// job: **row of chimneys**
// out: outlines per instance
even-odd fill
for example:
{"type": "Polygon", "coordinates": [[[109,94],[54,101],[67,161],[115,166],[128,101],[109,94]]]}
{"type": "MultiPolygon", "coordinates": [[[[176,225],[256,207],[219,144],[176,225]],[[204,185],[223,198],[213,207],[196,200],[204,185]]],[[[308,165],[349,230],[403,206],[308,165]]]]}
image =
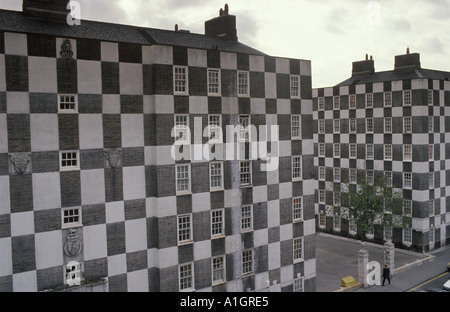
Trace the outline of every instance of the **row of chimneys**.
{"type": "MultiPolygon", "coordinates": [[[[23,0],[22,10],[25,15],[29,17],[66,21],[70,10],[68,7],[69,0],[23,0]]],[[[214,18],[205,22],[205,35],[210,36],[216,36],[232,41],[237,41],[236,17],[229,14],[229,8],[227,3],[225,7],[219,11],[219,17],[214,18]]],[[[185,30],[179,30],[177,25],[175,25],[175,30],[178,31],[189,32],[185,30]]]]}
{"type": "MultiPolygon", "coordinates": [[[[56,20],[66,20],[69,13],[68,4],[69,0],[23,0],[23,12],[26,16],[56,20]]],[[[227,3],[225,7],[220,9],[218,17],[209,20],[205,22],[205,35],[210,36],[215,36],[223,38],[230,41],[237,41],[236,16],[229,14],[229,8],[227,3]]],[[[405,55],[400,55],[395,57],[395,70],[398,71],[403,69],[420,68],[420,54],[416,53],[410,54],[409,47],[405,55]]],[[[366,54],[366,59],[362,61],[353,62],[352,76],[372,74],[375,72],[374,60],[366,54]]],[[[185,30],[179,30],[177,24],[174,31],[189,32],[185,30]]]]}

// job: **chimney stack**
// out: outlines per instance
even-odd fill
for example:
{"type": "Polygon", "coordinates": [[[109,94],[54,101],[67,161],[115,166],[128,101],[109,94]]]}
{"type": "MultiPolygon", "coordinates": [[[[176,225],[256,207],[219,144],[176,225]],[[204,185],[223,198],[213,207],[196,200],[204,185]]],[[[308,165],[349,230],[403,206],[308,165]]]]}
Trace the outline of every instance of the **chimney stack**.
{"type": "Polygon", "coordinates": [[[394,70],[397,71],[419,69],[421,68],[420,55],[419,53],[410,53],[410,51],[409,46],[406,51],[406,54],[395,56],[395,65],[394,70]]]}
{"type": "Polygon", "coordinates": [[[365,59],[366,60],[354,62],[353,61],[352,76],[364,75],[369,75],[375,73],[375,69],[373,57],[371,55],[369,60],[369,54],[366,54],[365,59]]]}
{"type": "Polygon", "coordinates": [[[210,36],[215,36],[223,38],[227,40],[234,41],[238,41],[236,25],[236,16],[230,15],[229,10],[228,4],[225,4],[224,10],[221,8],[219,12],[219,17],[214,18],[209,20],[205,22],[205,35],[210,36]]]}
{"type": "Polygon", "coordinates": [[[66,7],[71,0],[23,0],[23,6],[22,4],[23,13],[28,17],[34,17],[46,19],[59,20],[67,20],[67,16],[71,11],[66,7]]]}

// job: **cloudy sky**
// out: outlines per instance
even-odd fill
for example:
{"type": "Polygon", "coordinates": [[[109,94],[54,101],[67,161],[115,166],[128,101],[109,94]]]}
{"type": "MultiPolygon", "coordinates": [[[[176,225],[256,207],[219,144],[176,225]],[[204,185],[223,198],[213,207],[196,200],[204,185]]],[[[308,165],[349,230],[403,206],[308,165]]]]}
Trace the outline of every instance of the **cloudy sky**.
{"type": "MultiPolygon", "coordinates": [[[[422,67],[426,68],[450,71],[450,0],[319,0],[137,0],[78,0],[81,6],[81,18],[85,19],[173,30],[175,24],[194,33],[204,34],[204,21],[218,16],[219,9],[228,3],[231,14],[236,15],[239,41],[270,55],[311,60],[313,72],[313,87],[321,87],[332,86],[348,78],[351,74],[352,62],[364,59],[366,53],[374,56],[376,71],[390,70],[394,67],[394,55],[404,54],[408,45],[412,52],[420,52],[422,67]]],[[[21,0],[1,0],[0,8],[21,11],[21,0]]]]}

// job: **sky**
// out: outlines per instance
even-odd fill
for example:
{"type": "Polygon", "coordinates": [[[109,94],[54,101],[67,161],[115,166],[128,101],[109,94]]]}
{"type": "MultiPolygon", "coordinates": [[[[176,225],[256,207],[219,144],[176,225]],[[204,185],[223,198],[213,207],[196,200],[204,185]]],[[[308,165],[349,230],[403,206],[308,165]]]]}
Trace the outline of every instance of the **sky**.
{"type": "MultiPolygon", "coordinates": [[[[219,15],[219,10],[227,3],[229,7],[229,13],[236,16],[238,37],[240,42],[272,56],[311,60],[313,88],[334,86],[351,76],[352,62],[363,60],[366,54],[373,56],[376,71],[393,70],[395,55],[405,54],[408,46],[412,53],[420,53],[422,68],[450,71],[450,0],[284,0],[97,0],[78,0],[81,10],[81,19],[100,21],[172,30],[177,23],[180,29],[188,30],[194,33],[204,34],[204,22],[219,15]]],[[[22,0],[0,0],[0,8],[21,11],[22,0]]]]}

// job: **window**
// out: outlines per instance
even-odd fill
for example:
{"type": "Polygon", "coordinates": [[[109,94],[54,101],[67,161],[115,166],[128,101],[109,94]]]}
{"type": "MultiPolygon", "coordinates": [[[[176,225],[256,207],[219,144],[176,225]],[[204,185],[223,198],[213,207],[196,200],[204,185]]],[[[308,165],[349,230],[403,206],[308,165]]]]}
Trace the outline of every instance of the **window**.
{"type": "Polygon", "coordinates": [[[385,226],[384,229],[384,237],[387,239],[391,239],[392,237],[392,226],[385,226]]]}
{"type": "Polygon", "coordinates": [[[58,106],[59,110],[57,110],[61,113],[74,113],[78,111],[77,99],[77,95],[59,95],[58,100],[59,101],[58,106]]]}
{"type": "Polygon", "coordinates": [[[252,230],[252,223],[253,223],[252,219],[253,215],[252,210],[252,205],[245,205],[241,207],[241,231],[243,232],[252,230]]]}
{"type": "Polygon", "coordinates": [[[374,171],[372,170],[367,170],[367,182],[369,185],[373,185],[374,183],[374,171]]]}
{"type": "Polygon", "coordinates": [[[174,118],[175,127],[174,128],[174,132],[175,142],[178,143],[189,143],[190,141],[189,120],[189,119],[188,115],[175,115],[174,118]]]}
{"type": "Polygon", "coordinates": [[[293,292],[304,292],[304,279],[303,277],[299,277],[295,279],[294,278],[293,288],[293,292]]]}
{"type": "Polygon", "coordinates": [[[192,263],[187,263],[189,264],[184,264],[179,266],[179,287],[180,291],[193,290],[194,288],[193,281],[193,267],[192,263]]]}
{"type": "Polygon", "coordinates": [[[351,218],[349,221],[349,232],[352,233],[356,233],[357,231],[357,227],[356,222],[354,218],[351,218]]]}
{"type": "Polygon", "coordinates": [[[334,217],[333,222],[334,222],[333,226],[335,230],[340,231],[341,225],[341,216],[336,214],[334,217]]]}
{"type": "Polygon", "coordinates": [[[302,178],[302,157],[300,156],[293,156],[292,159],[292,179],[294,180],[298,180],[302,178]]]}
{"type": "Polygon", "coordinates": [[[79,156],[79,152],[77,151],[63,151],[61,152],[60,153],[60,169],[63,170],[74,170],[79,169],[79,160],[78,162],[79,156]]]}
{"type": "Polygon", "coordinates": [[[339,119],[335,119],[334,121],[333,119],[333,132],[335,133],[339,133],[340,131],[340,121],[339,119]]]}
{"type": "Polygon", "coordinates": [[[357,183],[357,169],[352,168],[350,169],[349,170],[349,182],[353,184],[357,183]]]}
{"type": "Polygon", "coordinates": [[[300,98],[300,76],[296,75],[291,75],[290,78],[290,94],[291,98],[300,98]]]}
{"type": "Polygon", "coordinates": [[[390,171],[385,171],[384,174],[386,178],[386,185],[390,187],[392,186],[392,172],[390,171]]]}
{"type": "Polygon", "coordinates": [[[384,119],[384,132],[387,133],[392,133],[392,119],[391,117],[387,117],[385,118],[384,119]]]}
{"type": "Polygon", "coordinates": [[[293,241],[293,258],[294,262],[302,261],[303,259],[303,238],[294,238],[293,241]]]}
{"type": "Polygon", "coordinates": [[[341,193],[338,191],[334,191],[333,194],[333,202],[334,206],[340,206],[341,204],[341,193]]]}
{"type": "Polygon", "coordinates": [[[319,157],[325,157],[325,143],[319,143],[319,157]]]}
{"type": "Polygon", "coordinates": [[[291,135],[292,139],[301,139],[301,135],[300,120],[300,115],[292,115],[291,118],[291,135]]]}
{"type": "Polygon", "coordinates": [[[350,144],[349,145],[349,157],[353,159],[356,158],[357,158],[357,144],[352,143],[350,144]]]}
{"type": "Polygon", "coordinates": [[[434,125],[433,127],[434,122],[434,118],[433,116],[429,116],[428,119],[428,131],[429,133],[433,133],[434,131],[434,125]]]}
{"type": "Polygon", "coordinates": [[[366,95],[366,107],[368,108],[372,108],[373,106],[373,94],[371,93],[367,94],[366,95]]]}
{"type": "Polygon", "coordinates": [[[428,90],[428,105],[433,105],[433,90],[428,90]]]}
{"type": "Polygon", "coordinates": [[[219,257],[214,257],[211,259],[212,265],[212,280],[213,284],[217,284],[221,283],[225,281],[225,257],[223,256],[217,256],[219,257]]]}
{"type": "Polygon", "coordinates": [[[81,218],[81,210],[78,206],[77,208],[63,208],[62,211],[62,227],[64,228],[78,226],[82,225],[81,218]]]}
{"type": "Polygon", "coordinates": [[[209,135],[210,142],[222,142],[223,140],[221,124],[221,115],[209,115],[208,120],[208,131],[209,131],[208,135],[209,135]]]}
{"type": "Polygon", "coordinates": [[[248,142],[250,138],[250,116],[246,115],[240,115],[239,118],[239,141],[244,142],[248,142]]]}
{"type": "Polygon", "coordinates": [[[334,96],[333,101],[333,106],[334,110],[339,110],[340,108],[340,96],[334,96]]]}
{"type": "Polygon", "coordinates": [[[384,147],[384,159],[387,160],[392,160],[392,145],[390,144],[385,144],[384,147]]]}
{"type": "Polygon", "coordinates": [[[178,242],[179,244],[192,242],[192,231],[191,214],[185,214],[187,215],[182,215],[178,216],[178,242]]]}
{"type": "Polygon", "coordinates": [[[435,209],[434,200],[429,200],[429,216],[431,217],[435,215],[435,209]]]}
{"type": "Polygon", "coordinates": [[[429,243],[434,243],[435,237],[434,232],[434,228],[432,227],[430,227],[429,232],[429,243]]]}
{"type": "Polygon", "coordinates": [[[411,90],[404,90],[403,93],[403,105],[411,105],[412,101],[411,100],[411,90]]]}
{"type": "Polygon", "coordinates": [[[367,144],[366,147],[366,157],[369,161],[370,160],[374,159],[374,145],[372,144],[367,144]]]}
{"type": "Polygon", "coordinates": [[[188,92],[188,84],[187,80],[188,74],[187,75],[188,68],[184,66],[174,66],[174,94],[187,94],[188,92]]]}
{"type": "Polygon", "coordinates": [[[349,105],[350,109],[355,109],[356,107],[356,96],[355,94],[351,94],[349,97],[349,105]]]}
{"type": "Polygon", "coordinates": [[[384,92],[384,106],[387,107],[391,107],[392,105],[392,92],[384,92]]]}
{"type": "Polygon", "coordinates": [[[238,96],[249,96],[249,72],[239,71],[237,75],[238,75],[238,96]]]}
{"type": "Polygon", "coordinates": [[[412,173],[404,172],[403,175],[403,188],[410,189],[412,188],[412,173]]]}
{"type": "Polygon", "coordinates": [[[218,69],[208,69],[208,95],[220,95],[220,70],[218,69]]]}
{"type": "Polygon", "coordinates": [[[79,285],[81,282],[82,276],[82,272],[81,265],[79,262],[75,261],[70,261],[65,267],[65,283],[69,285],[70,286],[75,285],[79,285]]]}
{"type": "Polygon", "coordinates": [[[293,221],[298,221],[303,220],[302,198],[303,197],[295,197],[292,200],[293,221]]]}
{"type": "Polygon", "coordinates": [[[325,204],[326,200],[326,194],[325,190],[320,189],[319,192],[319,203],[324,204],[325,204]]]}
{"type": "Polygon", "coordinates": [[[428,150],[429,160],[434,160],[434,145],[432,144],[430,144],[428,150]]]}
{"type": "Polygon", "coordinates": [[[322,119],[318,121],[318,126],[319,134],[325,134],[325,120],[322,119]]]}
{"type": "Polygon", "coordinates": [[[409,227],[407,227],[403,229],[403,242],[406,243],[411,243],[412,241],[412,229],[409,227]]]}
{"type": "Polygon", "coordinates": [[[406,216],[412,216],[412,201],[410,200],[404,200],[403,211],[403,215],[406,216]]]}
{"type": "Polygon", "coordinates": [[[176,165],[176,190],[177,194],[181,194],[190,193],[190,165],[188,164],[178,164],[180,165],[176,165]]]}
{"type": "Polygon", "coordinates": [[[243,160],[245,161],[240,161],[240,185],[243,186],[251,185],[252,181],[251,176],[252,171],[251,168],[251,161],[247,160],[243,160]]]}
{"type": "Polygon", "coordinates": [[[338,158],[339,156],[340,158],[340,144],[338,143],[334,143],[336,144],[333,144],[334,153],[334,157],[338,158]]]}
{"type": "Polygon", "coordinates": [[[215,190],[219,190],[223,189],[223,162],[214,162],[210,163],[210,189],[211,191],[215,190]]]}
{"type": "Polygon", "coordinates": [[[320,213],[319,216],[319,226],[321,227],[325,227],[326,225],[326,215],[324,213],[320,213]]]}
{"type": "Polygon", "coordinates": [[[428,181],[429,179],[429,188],[434,188],[434,172],[429,172],[428,176],[429,175],[428,181]]]}
{"type": "Polygon", "coordinates": [[[411,161],[412,159],[412,145],[406,144],[404,145],[403,146],[403,160],[406,161],[411,161]]]}
{"type": "Polygon", "coordinates": [[[321,111],[325,110],[325,101],[324,97],[319,97],[318,100],[318,110],[321,111]]]}
{"type": "Polygon", "coordinates": [[[357,128],[356,119],[350,119],[349,122],[349,132],[351,133],[355,133],[357,132],[357,128]]]}
{"type": "Polygon", "coordinates": [[[374,129],[374,122],[372,118],[367,118],[366,121],[366,132],[369,133],[373,133],[374,129]]]}
{"type": "Polygon", "coordinates": [[[319,180],[324,181],[325,179],[325,167],[319,167],[319,172],[318,177],[319,175],[319,180]]]}
{"type": "Polygon", "coordinates": [[[242,275],[250,274],[253,273],[253,250],[244,250],[242,253],[242,275]]]}
{"type": "Polygon", "coordinates": [[[224,213],[223,215],[224,210],[222,209],[216,209],[211,211],[211,236],[214,237],[220,236],[224,235],[224,213]]]}
{"type": "Polygon", "coordinates": [[[340,182],[341,178],[341,172],[340,168],[335,168],[337,167],[333,168],[334,174],[334,182],[340,182]]]}
{"type": "Polygon", "coordinates": [[[412,133],[412,118],[410,117],[404,117],[404,133],[412,133]]]}
{"type": "Polygon", "coordinates": [[[384,198],[384,212],[390,214],[392,214],[392,209],[393,199],[391,198],[384,198]]]}

